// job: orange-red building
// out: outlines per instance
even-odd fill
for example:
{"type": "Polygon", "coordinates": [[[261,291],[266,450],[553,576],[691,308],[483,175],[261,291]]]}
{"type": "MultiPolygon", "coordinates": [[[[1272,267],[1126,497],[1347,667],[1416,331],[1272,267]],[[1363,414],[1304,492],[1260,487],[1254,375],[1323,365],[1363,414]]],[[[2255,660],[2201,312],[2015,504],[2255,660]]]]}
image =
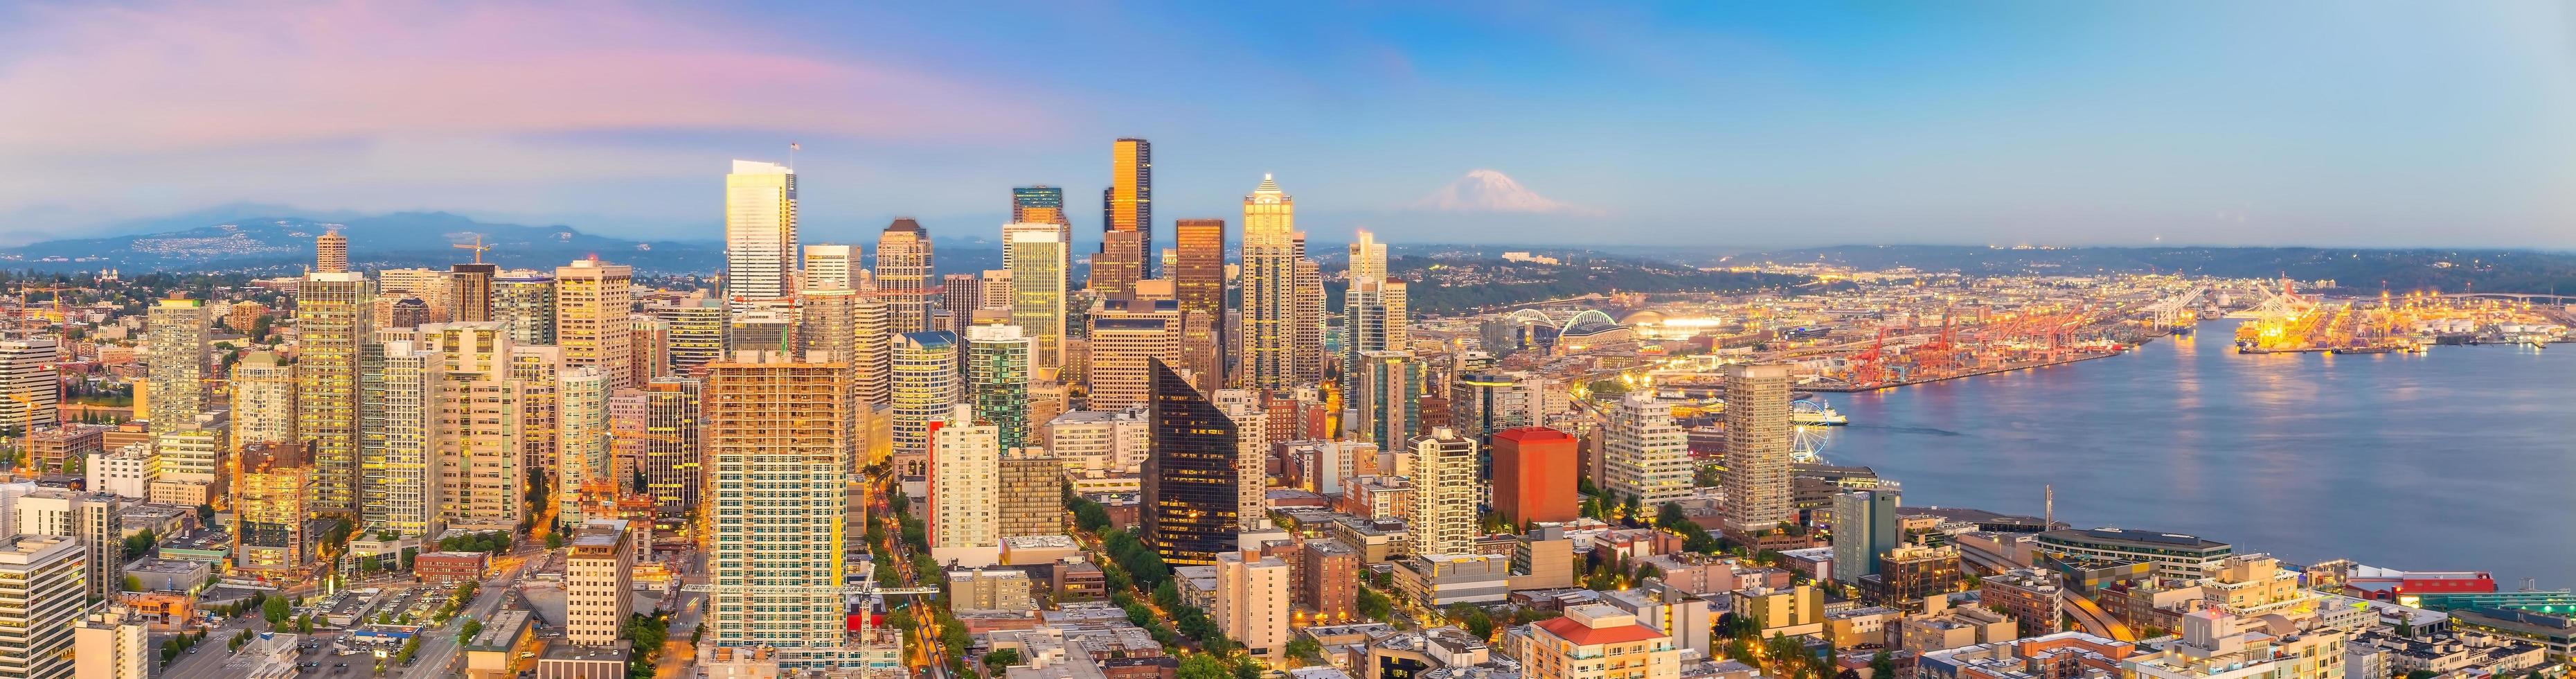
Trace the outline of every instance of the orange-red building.
{"type": "Polygon", "coordinates": [[[1494,432],[1491,443],[1494,510],[1517,524],[1570,521],[1579,517],[1576,487],[1578,472],[1577,440],[1567,433],[1546,427],[1521,427],[1494,432]]]}

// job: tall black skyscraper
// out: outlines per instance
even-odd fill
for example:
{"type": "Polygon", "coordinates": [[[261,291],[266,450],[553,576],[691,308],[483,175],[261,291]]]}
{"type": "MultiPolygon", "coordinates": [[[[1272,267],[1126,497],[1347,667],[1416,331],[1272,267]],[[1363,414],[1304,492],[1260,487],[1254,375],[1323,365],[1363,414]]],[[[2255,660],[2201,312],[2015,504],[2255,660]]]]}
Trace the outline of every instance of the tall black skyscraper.
{"type": "Polygon", "coordinates": [[[1158,358],[1148,361],[1153,386],[1149,415],[1153,451],[1143,464],[1143,537],[1171,566],[1214,564],[1217,555],[1237,549],[1240,501],[1235,457],[1238,449],[1238,431],[1233,421],[1175,370],[1158,358]]]}

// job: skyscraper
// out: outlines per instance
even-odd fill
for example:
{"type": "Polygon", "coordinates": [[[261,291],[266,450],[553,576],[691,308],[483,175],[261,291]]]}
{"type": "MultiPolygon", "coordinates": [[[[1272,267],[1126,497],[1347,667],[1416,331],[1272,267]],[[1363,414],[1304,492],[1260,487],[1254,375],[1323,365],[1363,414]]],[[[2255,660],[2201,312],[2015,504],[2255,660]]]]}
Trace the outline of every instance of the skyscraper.
{"type": "Polygon", "coordinates": [[[890,308],[885,302],[873,299],[861,299],[852,306],[852,314],[854,389],[859,399],[857,408],[864,410],[885,407],[891,403],[893,333],[891,329],[890,308]]]}
{"type": "Polygon", "coordinates": [[[1087,380],[1090,409],[1111,410],[1146,404],[1152,397],[1153,373],[1148,364],[1159,360],[1195,379],[1181,351],[1184,321],[1175,302],[1112,298],[1098,301],[1090,320],[1087,380]]]}
{"type": "Polygon", "coordinates": [[[565,640],[571,644],[601,646],[619,644],[633,608],[634,535],[628,521],[620,519],[593,519],[575,529],[565,554],[564,595],[566,606],[565,640]]]}
{"type": "Polygon", "coordinates": [[[316,238],[316,264],[310,273],[344,273],[349,271],[348,240],[334,228],[316,238]]]}
{"type": "Polygon", "coordinates": [[[296,291],[297,365],[297,393],[302,434],[314,442],[311,509],[318,513],[336,513],[355,517],[358,509],[356,495],[360,405],[359,378],[362,349],[371,342],[374,287],[363,275],[342,271],[307,273],[296,291]]]}
{"type": "Polygon", "coordinates": [[[1173,282],[1175,299],[1184,313],[1202,314],[1207,321],[1190,329],[1191,336],[1183,340],[1204,346],[1209,353],[1199,379],[1202,390],[1212,390],[1225,384],[1226,346],[1223,330],[1226,308],[1225,256],[1226,252],[1225,221],[1220,219],[1182,219],[1175,221],[1175,261],[1172,270],[1166,272],[1173,282]]]}
{"type": "Polygon", "coordinates": [[[628,372],[632,369],[629,313],[632,305],[632,267],[604,263],[594,259],[584,259],[556,269],[557,291],[556,341],[563,349],[563,359],[567,367],[597,367],[605,374],[608,390],[626,388],[638,380],[628,372]]]}
{"type": "Polygon", "coordinates": [[[892,427],[893,446],[897,455],[927,453],[932,423],[945,421],[950,415],[952,405],[958,401],[956,337],[948,332],[909,332],[894,336],[892,350],[892,427]]]}
{"type": "Polygon", "coordinates": [[[1406,520],[1412,533],[1414,553],[1418,555],[1470,554],[1476,552],[1477,506],[1482,484],[1478,469],[1477,443],[1445,426],[1415,437],[1405,443],[1407,453],[1413,457],[1414,500],[1406,520]]]}
{"type": "Polygon", "coordinates": [[[549,272],[533,270],[512,270],[501,274],[493,280],[492,307],[492,320],[508,323],[515,344],[525,346],[556,344],[554,321],[556,311],[555,280],[549,272]]]}
{"type": "Polygon", "coordinates": [[[1033,444],[1029,418],[1029,395],[1032,343],[1015,325],[984,325],[970,328],[966,335],[967,341],[965,368],[967,399],[972,408],[972,421],[995,426],[999,448],[1010,449],[1033,444]]]}
{"type": "Polygon", "coordinates": [[[1012,188],[1012,223],[1070,224],[1063,207],[1063,192],[1061,188],[1043,185],[1016,187],[1012,188]]]}
{"type": "Polygon", "coordinates": [[[666,324],[670,371],[679,375],[696,375],[703,365],[720,359],[725,351],[727,332],[730,328],[727,309],[721,300],[698,297],[691,297],[648,308],[652,313],[666,324]]]}
{"type": "Polygon", "coordinates": [[[232,497],[237,517],[237,538],[233,557],[235,568],[249,575],[291,582],[300,580],[313,563],[304,529],[312,496],[311,442],[286,442],[262,441],[242,447],[239,474],[235,479],[232,497]]]}
{"type": "Polygon", "coordinates": [[[626,372],[631,383],[638,385],[649,380],[670,374],[670,324],[651,314],[632,313],[627,316],[629,345],[629,366],[626,372]]]}
{"type": "Polygon", "coordinates": [[[1144,234],[1132,231],[1110,231],[1103,234],[1103,249],[1091,259],[1086,288],[1104,298],[1126,298],[1136,295],[1138,282],[1143,279],[1146,265],[1139,250],[1144,234]]]}
{"type": "Polygon", "coordinates": [[[1139,234],[1134,247],[1133,261],[1138,262],[1140,278],[1152,278],[1153,241],[1151,144],[1145,139],[1123,138],[1113,142],[1113,153],[1111,185],[1104,190],[1103,205],[1104,253],[1113,246],[1105,240],[1108,232],[1134,232],[1139,234]]]}
{"type": "Polygon", "coordinates": [[[1067,330],[1065,293],[1067,261],[1066,243],[1055,233],[1026,227],[1030,224],[1016,224],[1005,227],[1006,251],[1010,256],[1011,322],[1033,340],[1035,365],[1053,368],[1061,365],[1061,344],[1067,330]]]}
{"type": "Polygon", "coordinates": [[[1725,380],[1727,443],[1724,458],[1727,465],[1724,514],[1728,530],[1750,535],[1781,525],[1791,519],[1790,499],[1792,438],[1790,422],[1790,377],[1787,365],[1729,365],[1725,380]]]}
{"type": "Polygon", "coordinates": [[[796,203],[797,198],[796,177],[789,167],[766,162],[735,160],[726,180],[726,258],[725,295],[736,304],[786,298],[792,291],[790,277],[795,268],[798,251],[796,203]]]}
{"type": "Polygon", "coordinates": [[[939,309],[946,314],[946,324],[935,328],[961,334],[974,325],[975,312],[981,306],[983,280],[973,274],[952,273],[942,276],[939,297],[939,309]]]}
{"type": "Polygon", "coordinates": [[[862,253],[858,246],[839,244],[805,245],[802,272],[802,290],[856,290],[852,275],[858,268],[862,253]]]}
{"type": "Polygon", "coordinates": [[[233,368],[230,382],[232,421],[234,429],[233,448],[237,450],[258,442],[294,443],[302,440],[299,434],[295,363],[282,363],[277,354],[270,351],[247,351],[233,368]]]}
{"type": "Polygon", "coordinates": [[[1306,238],[1296,228],[1296,200],[1281,191],[1278,182],[1262,175],[1262,182],[1244,200],[1244,317],[1241,338],[1236,338],[1236,372],[1242,375],[1242,384],[1260,390],[1273,390],[1322,379],[1321,366],[1312,374],[1304,374],[1296,368],[1298,291],[1298,261],[1306,261],[1306,238]]]}
{"type": "Polygon", "coordinates": [[[55,339],[34,340],[0,340],[0,427],[14,434],[22,435],[37,428],[55,426],[58,422],[58,406],[60,399],[60,376],[52,367],[61,349],[55,339]]]}
{"type": "Polygon", "coordinates": [[[970,421],[969,407],[960,403],[947,417],[948,421],[933,434],[929,460],[928,541],[933,561],[944,564],[953,562],[962,567],[990,566],[998,561],[1000,544],[999,526],[1000,447],[995,426],[970,421]]]}
{"type": "Polygon", "coordinates": [[[700,501],[700,491],[704,483],[702,460],[702,381],[690,378],[666,377],[654,380],[643,387],[648,409],[645,437],[644,491],[654,498],[659,516],[671,519],[687,518],[700,501]]]}
{"type": "Polygon", "coordinates": [[[1218,554],[1235,551],[1240,528],[1237,459],[1239,442],[1236,424],[1167,361],[1156,359],[1147,363],[1152,382],[1149,424],[1153,446],[1141,469],[1143,538],[1170,565],[1213,565],[1218,554]]]}
{"type": "Polygon", "coordinates": [[[1834,494],[1833,502],[1832,547],[1833,551],[1832,580],[1857,586],[1862,576],[1879,572],[1880,556],[1889,553],[1903,543],[1904,536],[1898,525],[1899,494],[1885,491],[1860,490],[1834,494]]]}
{"type": "Polygon", "coordinates": [[[928,233],[913,218],[897,218],[882,232],[878,246],[874,277],[878,297],[889,306],[891,331],[898,333],[931,331],[929,287],[933,266],[933,247],[928,233]]]}
{"type": "Polygon", "coordinates": [[[439,532],[438,499],[443,487],[437,476],[440,439],[446,438],[440,430],[438,386],[443,376],[443,356],[411,340],[387,341],[368,355],[362,403],[370,430],[363,433],[360,488],[362,531],[389,531],[405,537],[434,536],[439,532]]]}
{"type": "Polygon", "coordinates": [[[1361,438],[1378,444],[1384,450],[1401,450],[1420,428],[1420,399],[1427,377],[1424,363],[1409,352],[1395,351],[1369,351],[1361,356],[1350,379],[1357,387],[1348,396],[1351,409],[1356,411],[1356,422],[1361,438]]]}
{"type": "Polygon", "coordinates": [[[557,496],[560,515],[568,521],[580,521],[579,496],[584,484],[596,480],[611,480],[609,398],[614,391],[607,371],[592,366],[568,366],[557,375],[555,396],[559,458],[554,466],[557,478],[552,486],[557,496]]]}
{"type": "Polygon", "coordinates": [[[796,334],[799,351],[803,353],[822,352],[831,362],[848,363],[855,359],[856,328],[853,324],[855,307],[860,300],[858,291],[838,288],[810,289],[800,293],[802,318],[796,334]]]}
{"type": "MultiPolygon", "coordinates": [[[[1402,281],[1388,279],[1387,246],[1374,241],[1373,234],[1364,230],[1357,232],[1357,240],[1349,246],[1348,287],[1345,294],[1345,370],[1356,365],[1362,355],[1371,351],[1404,350],[1408,348],[1405,288],[1402,281]]],[[[1346,375],[1345,386],[1350,386],[1346,375]]]]}
{"type": "Polygon", "coordinates": [[[853,653],[845,647],[844,565],[840,540],[855,530],[844,525],[847,499],[843,457],[849,449],[845,409],[850,407],[849,366],[772,352],[744,352],[708,366],[705,390],[709,552],[708,569],[715,586],[709,597],[706,644],[721,648],[774,647],[782,665],[803,668],[843,666],[853,653]]]}
{"type": "Polygon", "coordinates": [[[59,535],[23,535],[0,539],[0,676],[61,678],[74,677],[74,635],[71,626],[79,620],[84,609],[84,552],[81,544],[59,535]]]}
{"type": "Polygon", "coordinates": [[[122,523],[117,514],[125,503],[114,493],[91,493],[47,488],[32,492],[16,498],[17,534],[64,536],[78,542],[83,552],[81,561],[86,574],[80,579],[87,585],[75,591],[85,591],[91,599],[114,600],[121,588],[124,560],[122,523]]]}
{"type": "MultiPolygon", "coordinates": [[[[1064,209],[1062,188],[1036,184],[1036,186],[1014,187],[1011,224],[1054,224],[1059,243],[1071,244],[1072,236],[1069,215],[1064,209]]],[[[1011,268],[1012,254],[1008,251],[1009,239],[1009,228],[1006,224],[1004,243],[1004,269],[1011,268]]]]}
{"type": "Polygon", "coordinates": [[[498,271],[497,265],[477,262],[451,264],[448,277],[452,287],[449,298],[454,306],[448,311],[451,322],[478,322],[492,320],[494,284],[498,271]]]}
{"type": "Polygon", "coordinates": [[[189,425],[208,405],[207,379],[212,377],[208,317],[202,301],[190,299],[162,299],[155,302],[148,315],[146,343],[149,398],[147,416],[155,433],[189,425]]]}
{"type": "Polygon", "coordinates": [[[1603,430],[1602,487],[1621,496],[1639,498],[1642,507],[1650,508],[1688,496],[1692,489],[1692,469],[1688,458],[1686,433],[1674,422],[1670,406],[1656,401],[1651,394],[1639,393],[1630,396],[1611,408],[1603,430]]]}
{"type": "Polygon", "coordinates": [[[438,516],[445,526],[481,530],[514,530],[523,520],[527,469],[524,464],[523,408],[528,404],[525,385],[511,374],[511,357],[516,352],[508,324],[499,322],[435,324],[421,328],[421,341],[437,353],[435,470],[438,516]]]}

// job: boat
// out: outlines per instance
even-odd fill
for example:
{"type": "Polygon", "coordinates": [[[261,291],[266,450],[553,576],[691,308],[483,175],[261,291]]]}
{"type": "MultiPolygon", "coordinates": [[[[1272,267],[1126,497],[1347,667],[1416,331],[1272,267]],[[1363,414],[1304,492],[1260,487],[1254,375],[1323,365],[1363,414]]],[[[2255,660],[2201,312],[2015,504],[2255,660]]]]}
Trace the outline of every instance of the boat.
{"type": "Polygon", "coordinates": [[[1848,418],[1841,414],[1820,398],[1810,400],[1804,399],[1793,401],[1790,414],[1792,424],[1804,426],[1843,426],[1848,424],[1848,418]]]}
{"type": "Polygon", "coordinates": [[[2339,347],[2330,349],[2329,353],[2341,355],[2356,354],[2382,354],[2396,351],[2395,347],[2384,345],[2368,345],[2366,346],[2357,346],[2339,347]]]}

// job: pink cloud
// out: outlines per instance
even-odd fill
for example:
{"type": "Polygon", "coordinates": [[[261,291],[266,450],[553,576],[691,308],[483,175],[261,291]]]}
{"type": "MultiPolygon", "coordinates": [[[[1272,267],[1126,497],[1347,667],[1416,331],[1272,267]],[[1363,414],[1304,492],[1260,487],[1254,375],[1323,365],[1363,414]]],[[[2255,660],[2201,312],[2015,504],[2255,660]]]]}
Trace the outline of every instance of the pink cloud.
{"type": "Polygon", "coordinates": [[[467,136],[608,130],[767,130],[790,136],[1017,136],[1044,132],[1049,121],[1034,118],[1027,93],[996,91],[932,74],[829,55],[761,29],[689,9],[648,8],[626,3],[339,2],[313,5],[239,0],[130,7],[81,3],[27,7],[21,24],[1,32],[0,65],[0,149],[36,152],[167,151],[389,136],[467,136]]]}

